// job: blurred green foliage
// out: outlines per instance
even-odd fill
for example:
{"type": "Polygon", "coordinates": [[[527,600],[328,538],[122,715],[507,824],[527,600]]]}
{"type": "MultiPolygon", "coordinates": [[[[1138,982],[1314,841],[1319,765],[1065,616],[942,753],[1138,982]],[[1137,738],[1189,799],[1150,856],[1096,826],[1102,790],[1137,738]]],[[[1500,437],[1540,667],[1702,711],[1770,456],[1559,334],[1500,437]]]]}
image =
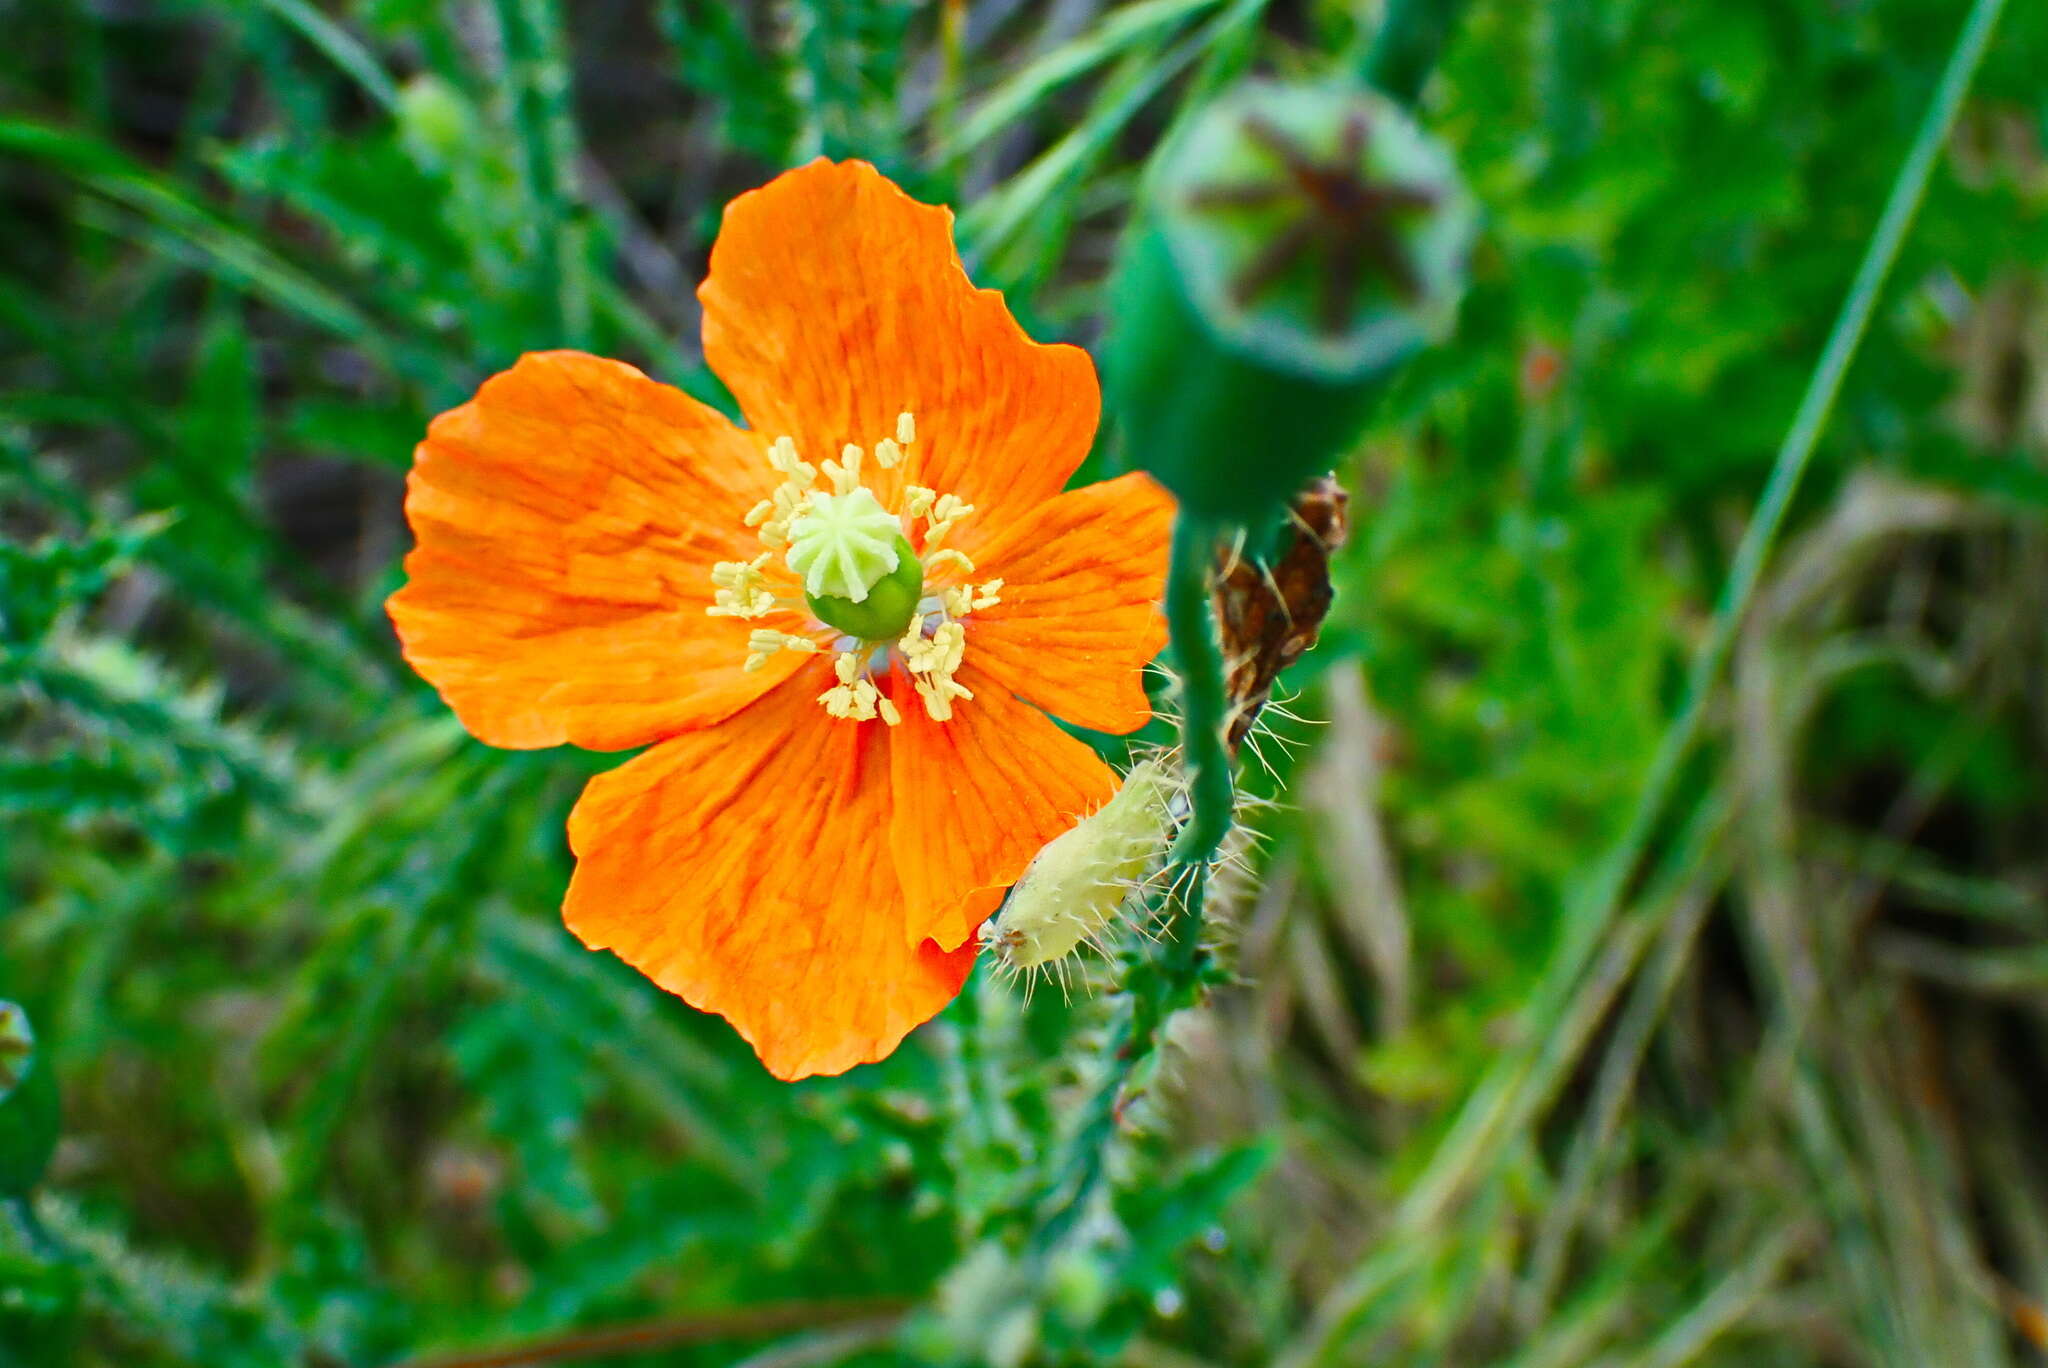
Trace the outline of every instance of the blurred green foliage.
{"type": "Polygon", "coordinates": [[[1345,474],[1357,519],[1325,645],[1296,672],[1304,725],[1275,718],[1259,880],[1215,920],[1237,980],[1178,1018],[1099,1146],[1076,1147],[1076,1104],[1110,1072],[1111,992],[1019,1000],[984,978],[888,1063],[789,1088],[771,1080],[734,1036],[561,930],[565,809],[602,757],[494,752],[470,741],[398,658],[380,611],[404,548],[401,475],[426,420],[529,347],[588,346],[717,400],[696,352],[693,289],[726,199],[812,154],[867,156],[922,197],[956,203],[967,261],[1041,337],[1098,338],[1105,276],[1149,156],[1202,102],[1248,72],[1310,77],[1363,62],[1381,7],[1333,0],[781,0],[760,4],[0,1],[0,994],[25,1004],[64,1093],[64,1137],[40,1189],[0,1210],[0,1365],[356,1365],[638,1324],[636,1364],[981,1362],[1894,1365],[2029,1363],[2048,1292],[2048,864],[2048,535],[2048,10],[2011,5],[1958,125],[1676,790],[1591,970],[1555,985],[1557,930],[1624,829],[1749,512],[1964,15],[1953,0],[1467,5],[1416,108],[1456,156],[1486,215],[1457,335],[1404,369],[1345,474]],[[1474,1149],[1451,1119],[1504,1096],[1517,1108],[1474,1149]]]}

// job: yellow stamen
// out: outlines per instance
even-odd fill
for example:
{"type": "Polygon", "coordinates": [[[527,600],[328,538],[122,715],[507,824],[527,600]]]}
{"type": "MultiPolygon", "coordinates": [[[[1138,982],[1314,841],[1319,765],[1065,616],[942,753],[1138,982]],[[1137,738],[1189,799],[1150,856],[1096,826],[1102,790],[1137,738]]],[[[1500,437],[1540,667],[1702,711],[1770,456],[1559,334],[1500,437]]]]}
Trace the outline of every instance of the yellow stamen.
{"type": "Polygon", "coordinates": [[[972,691],[950,679],[916,680],[914,687],[924,701],[927,713],[932,720],[942,722],[949,721],[952,716],[951,699],[956,698],[971,700],[973,696],[972,691]]]}
{"type": "Polygon", "coordinates": [[[972,692],[952,678],[965,658],[965,630],[955,621],[940,623],[929,638],[922,634],[921,623],[914,623],[898,644],[908,671],[915,677],[913,685],[924,701],[928,716],[937,721],[948,721],[952,715],[951,700],[955,698],[972,699],[972,692]]]}
{"type": "Polygon", "coordinates": [[[948,616],[954,619],[966,618],[975,610],[988,608],[1001,602],[999,592],[1005,583],[1000,577],[985,582],[978,587],[964,584],[945,590],[942,596],[942,603],[948,616]]]}
{"type": "MultiPolygon", "coordinates": [[[[861,479],[870,450],[875,468],[892,471],[902,465],[917,435],[914,414],[904,410],[897,417],[893,436],[878,437],[869,449],[847,441],[837,457],[814,465],[803,460],[792,436],[779,436],[763,450],[765,463],[781,480],[743,516],[767,550],[750,561],[717,562],[710,573],[716,591],[708,615],[749,619],[784,610],[803,611],[803,603],[774,594],[763,571],[779,551],[803,580],[806,594],[863,602],[880,577],[898,572],[901,546],[920,520],[925,523],[919,569],[927,576],[946,568],[966,580],[976,569],[968,555],[941,544],[975,508],[958,496],[915,484],[906,487],[898,511],[885,510],[861,479]]],[[[927,612],[915,617],[896,646],[928,715],[937,722],[951,719],[954,701],[975,696],[955,678],[965,656],[965,632],[959,620],[1000,602],[1001,578],[979,584],[961,583],[939,591],[940,618],[926,635],[927,612]]],[[[901,711],[872,678],[865,648],[834,655],[835,684],[817,697],[834,718],[900,725],[901,711]]],[[[813,654],[823,649],[810,637],[780,630],[750,630],[744,669],[758,672],[781,650],[813,654]]]]}
{"type": "Polygon", "coordinates": [[[812,639],[795,634],[771,629],[755,629],[750,632],[748,642],[750,653],[743,668],[747,672],[754,672],[764,667],[772,656],[782,650],[804,653],[817,653],[820,648],[812,639]]]}
{"type": "Polygon", "coordinates": [[[862,656],[856,652],[841,652],[834,661],[834,670],[840,683],[818,695],[818,700],[834,718],[863,721],[884,715],[880,705],[888,703],[872,680],[861,676],[862,656]]]}
{"type": "Polygon", "coordinates": [[[786,479],[808,486],[814,482],[817,472],[816,468],[801,460],[793,439],[786,435],[776,438],[767,450],[766,457],[771,468],[784,475],[786,479]]]}
{"type": "Polygon", "coordinates": [[[760,526],[759,535],[763,544],[773,548],[778,548],[788,543],[791,525],[806,512],[814,495],[808,488],[793,479],[776,488],[772,497],[774,516],[760,526]]]}
{"type": "Polygon", "coordinates": [[[772,552],[765,552],[749,562],[720,562],[715,565],[711,577],[717,589],[713,606],[706,610],[708,615],[752,619],[773,611],[776,606],[776,596],[766,588],[762,569],[772,557],[772,552]]]}
{"type": "Polygon", "coordinates": [[[828,460],[823,463],[822,470],[833,485],[835,494],[845,495],[861,487],[860,472],[864,454],[862,448],[849,442],[843,448],[840,460],[836,462],[828,460]]]}
{"type": "MultiPolygon", "coordinates": [[[[923,508],[907,505],[906,512],[914,519],[919,516],[929,516],[929,525],[923,539],[924,548],[928,551],[937,546],[957,523],[975,511],[974,507],[953,494],[936,495],[928,501],[920,499],[917,503],[929,505],[923,508]]],[[[926,492],[919,488],[918,493],[926,492]]]]}
{"type": "Polygon", "coordinates": [[[956,565],[963,575],[971,575],[974,570],[974,564],[963,552],[950,548],[944,548],[923,558],[923,562],[928,575],[934,573],[943,565],[956,565]]]}
{"type": "Polygon", "coordinates": [[[914,623],[897,645],[904,656],[907,667],[912,673],[949,673],[958,668],[964,655],[965,630],[956,623],[944,622],[935,629],[930,637],[923,636],[920,624],[914,623]]]}

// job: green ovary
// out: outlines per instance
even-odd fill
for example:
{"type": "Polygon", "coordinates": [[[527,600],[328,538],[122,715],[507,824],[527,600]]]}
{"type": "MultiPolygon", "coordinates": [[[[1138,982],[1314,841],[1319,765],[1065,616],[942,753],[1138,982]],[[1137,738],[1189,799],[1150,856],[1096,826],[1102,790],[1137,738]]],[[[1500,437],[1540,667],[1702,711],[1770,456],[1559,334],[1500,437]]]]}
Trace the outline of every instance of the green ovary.
{"type": "Polygon", "coordinates": [[[807,604],[819,620],[865,642],[894,641],[904,634],[923,595],[923,567],[908,541],[898,534],[895,542],[896,560],[894,568],[869,584],[859,601],[842,595],[807,593],[807,604]]]}
{"type": "Polygon", "coordinates": [[[923,567],[901,531],[897,516],[886,511],[867,488],[857,487],[837,493],[815,493],[790,525],[789,568],[802,578],[809,606],[821,621],[864,641],[891,641],[905,632],[923,592],[923,567]]]}

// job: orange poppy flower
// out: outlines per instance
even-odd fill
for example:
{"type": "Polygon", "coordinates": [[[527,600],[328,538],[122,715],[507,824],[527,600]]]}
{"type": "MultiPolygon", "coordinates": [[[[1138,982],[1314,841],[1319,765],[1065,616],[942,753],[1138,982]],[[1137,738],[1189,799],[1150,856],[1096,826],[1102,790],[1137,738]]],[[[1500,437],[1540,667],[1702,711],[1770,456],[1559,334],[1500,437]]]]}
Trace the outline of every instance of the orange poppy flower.
{"type": "Polygon", "coordinates": [[[948,210],[914,202],[867,163],[815,161],[730,204],[701,293],[705,357],[738,400],[747,428],[624,364],[569,351],[529,355],[431,425],[409,479],[405,511],[418,542],[389,606],[405,655],[478,738],[500,747],[652,748],[588,784],[568,823],[577,864],[564,907],[568,926],[591,948],[610,948],[670,991],[731,1021],[778,1077],[830,1074],[883,1057],[956,994],[972,964],[975,931],[1041,847],[1113,794],[1114,772],[1048,717],[1122,734],[1149,717],[1140,671],[1165,640],[1159,611],[1172,501],[1138,474],[1063,493],[1098,425],[1099,388],[1085,352],[1031,342],[994,292],[973,288],[953,247],[948,210]]]}

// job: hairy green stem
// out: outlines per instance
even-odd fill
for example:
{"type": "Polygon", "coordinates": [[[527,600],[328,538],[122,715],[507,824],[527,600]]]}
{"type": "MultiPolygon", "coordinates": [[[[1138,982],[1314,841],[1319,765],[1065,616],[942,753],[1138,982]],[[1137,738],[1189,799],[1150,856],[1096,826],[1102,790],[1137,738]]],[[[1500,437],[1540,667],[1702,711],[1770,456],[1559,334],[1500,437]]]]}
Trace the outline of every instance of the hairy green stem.
{"type": "Polygon", "coordinates": [[[1121,986],[1125,1002],[1103,1051],[1104,1075],[1084,1105],[1060,1163],[1045,1188],[1030,1248],[1033,1257],[1042,1261],[1055,1252],[1088,1205],[1107,1172],[1108,1147],[1113,1140],[1132,1079],[1157,1048],[1160,1031],[1171,1014],[1196,999],[1204,960],[1198,945],[1200,914],[1207,894],[1207,867],[1197,864],[1177,892],[1168,894],[1174,939],[1168,954],[1158,959],[1141,957],[1132,962],[1121,986]]]}
{"type": "Polygon", "coordinates": [[[1190,784],[1191,814],[1174,845],[1172,860],[1181,865],[1206,864],[1214,858],[1231,829],[1234,797],[1230,763],[1224,741],[1225,708],[1224,665],[1210,605],[1210,577],[1218,530],[1210,520],[1182,512],[1173,529],[1166,594],[1166,609],[1174,660],[1181,682],[1181,744],[1190,784]]]}
{"type": "Polygon", "coordinates": [[[1191,811],[1169,858],[1185,875],[1168,895],[1166,950],[1156,958],[1142,955],[1129,962],[1120,986],[1123,1005],[1104,1051],[1104,1075],[1091,1095],[1041,1195],[1031,1247],[1034,1258],[1049,1258],[1073,1227],[1105,1177],[1107,1155],[1132,1078],[1155,1051],[1161,1026],[1173,1013],[1194,1000],[1202,978],[1201,927],[1209,866],[1231,829],[1235,801],[1230,760],[1224,739],[1225,711],[1224,665],[1210,601],[1210,579],[1220,529],[1214,521],[1182,511],[1173,530],[1165,604],[1175,665],[1181,677],[1181,738],[1190,783],[1191,811]]]}

